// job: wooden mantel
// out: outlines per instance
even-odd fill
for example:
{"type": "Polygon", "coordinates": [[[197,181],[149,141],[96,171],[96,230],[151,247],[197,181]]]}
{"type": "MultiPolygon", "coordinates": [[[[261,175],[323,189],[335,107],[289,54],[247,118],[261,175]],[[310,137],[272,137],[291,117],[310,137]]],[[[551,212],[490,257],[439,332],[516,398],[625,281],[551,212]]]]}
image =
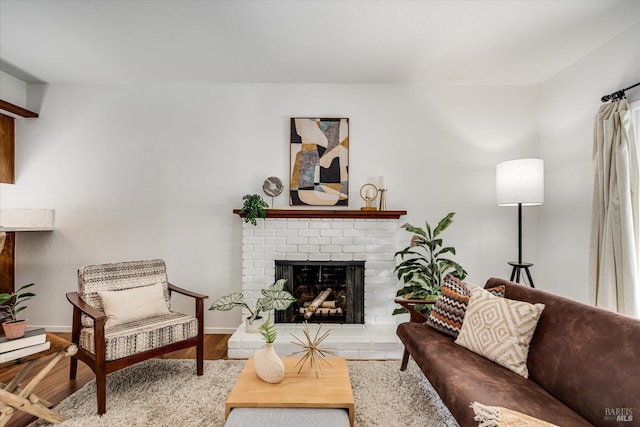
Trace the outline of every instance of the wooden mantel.
{"type": "MultiPolygon", "coordinates": [[[[399,219],[399,217],[407,214],[407,210],[387,210],[383,211],[373,210],[348,210],[326,209],[266,209],[267,218],[308,218],[339,219],[399,219]]],[[[232,213],[242,216],[239,209],[234,209],[232,213]]]]}
{"type": "Polygon", "coordinates": [[[31,111],[19,106],[3,100],[0,100],[0,110],[22,117],[27,118],[37,118],[39,117],[38,113],[31,111]]]}

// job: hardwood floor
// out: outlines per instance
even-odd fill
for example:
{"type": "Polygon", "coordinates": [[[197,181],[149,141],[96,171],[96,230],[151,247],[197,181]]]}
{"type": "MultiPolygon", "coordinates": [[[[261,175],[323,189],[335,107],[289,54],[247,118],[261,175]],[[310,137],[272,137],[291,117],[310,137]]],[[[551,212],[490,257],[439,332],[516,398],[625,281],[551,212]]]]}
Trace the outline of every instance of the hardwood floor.
{"type": "MultiPolygon", "coordinates": [[[[35,389],[35,393],[40,397],[51,402],[55,405],[95,378],[93,373],[84,363],[79,362],[76,380],[69,380],[69,359],[65,358],[59,362],[47,376],[38,385],[35,389]]],[[[227,359],[228,341],[231,335],[205,334],[205,360],[227,359]]],[[[21,412],[12,417],[7,426],[12,427],[23,427],[37,419],[29,415],[21,412]]],[[[177,351],[160,357],[162,358],[185,359],[195,359],[195,348],[177,351]]],[[[6,383],[12,379],[22,366],[18,365],[0,371],[0,382],[6,383]]],[[[25,384],[38,372],[36,367],[21,384],[25,384]]],[[[68,340],[70,339],[70,333],[57,333],[57,335],[68,340]]]]}

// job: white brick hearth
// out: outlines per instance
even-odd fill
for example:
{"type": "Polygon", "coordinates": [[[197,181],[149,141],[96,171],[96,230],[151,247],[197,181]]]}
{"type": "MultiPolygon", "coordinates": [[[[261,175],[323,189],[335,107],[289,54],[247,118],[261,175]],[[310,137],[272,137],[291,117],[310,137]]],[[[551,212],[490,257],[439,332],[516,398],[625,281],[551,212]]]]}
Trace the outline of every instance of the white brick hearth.
{"type": "MultiPolygon", "coordinates": [[[[338,356],[350,359],[400,359],[402,355],[402,347],[395,333],[396,328],[395,324],[366,324],[362,325],[332,324],[323,324],[321,334],[330,329],[330,334],[322,343],[320,347],[336,352],[338,356]]],[[[228,357],[233,358],[247,358],[253,356],[255,350],[264,347],[264,341],[260,334],[246,333],[243,324],[231,337],[228,344],[228,357]]],[[[292,334],[305,341],[302,324],[277,324],[278,335],[275,345],[276,352],[281,356],[287,356],[302,349],[291,342],[298,342],[290,335],[292,334]]],[[[309,324],[309,332],[313,339],[319,326],[318,324],[309,324]]]]}
{"type": "MultiPolygon", "coordinates": [[[[249,306],[253,306],[261,294],[260,290],[275,281],[275,260],[304,261],[365,261],[365,325],[325,324],[322,330],[331,329],[331,333],[323,343],[324,347],[334,350],[340,356],[352,359],[399,359],[402,354],[402,347],[395,333],[398,317],[392,315],[397,284],[394,272],[395,262],[392,255],[400,248],[406,246],[406,242],[400,242],[399,220],[391,218],[379,219],[339,218],[269,218],[258,221],[258,225],[254,226],[243,222],[242,239],[242,290],[249,306]]],[[[252,356],[256,349],[264,345],[260,334],[246,334],[243,323],[230,338],[228,354],[230,358],[244,358],[252,356]]],[[[302,324],[278,324],[276,351],[283,357],[296,350],[290,332],[302,338],[302,324]]],[[[319,325],[309,324],[310,331],[315,331],[319,325]]]]}

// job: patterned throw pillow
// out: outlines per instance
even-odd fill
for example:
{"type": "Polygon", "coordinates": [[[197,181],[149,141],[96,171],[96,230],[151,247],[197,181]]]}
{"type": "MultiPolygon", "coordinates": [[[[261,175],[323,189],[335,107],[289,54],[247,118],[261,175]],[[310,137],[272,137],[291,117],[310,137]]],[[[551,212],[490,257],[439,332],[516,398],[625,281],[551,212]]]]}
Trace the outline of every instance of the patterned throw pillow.
{"type": "Polygon", "coordinates": [[[527,361],[530,342],[534,333],[539,319],[545,306],[544,304],[532,304],[525,302],[496,297],[481,288],[472,288],[464,323],[459,335],[455,342],[460,345],[503,366],[528,379],[527,361]]]}
{"type": "MultiPolygon", "coordinates": [[[[460,332],[469,300],[470,290],[464,283],[448,274],[443,281],[441,289],[441,294],[438,298],[432,309],[428,319],[425,324],[441,332],[456,338],[460,332]]],[[[504,284],[496,287],[488,289],[492,294],[504,298],[505,290],[504,284]]]]}

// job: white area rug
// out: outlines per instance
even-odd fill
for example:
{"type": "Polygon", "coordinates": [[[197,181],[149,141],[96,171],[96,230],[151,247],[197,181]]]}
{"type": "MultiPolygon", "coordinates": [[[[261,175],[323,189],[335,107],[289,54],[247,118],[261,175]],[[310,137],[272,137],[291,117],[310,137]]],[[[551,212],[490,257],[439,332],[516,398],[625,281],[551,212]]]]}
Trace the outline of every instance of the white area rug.
{"type": "MultiPolygon", "coordinates": [[[[195,360],[153,359],[111,374],[107,379],[107,413],[100,418],[96,413],[96,401],[95,382],[91,382],[59,404],[56,409],[71,418],[59,426],[123,427],[136,426],[224,426],[224,403],[245,362],[241,360],[227,360],[205,361],[205,374],[201,377],[195,376],[195,360]]],[[[347,361],[355,399],[355,423],[357,427],[376,426],[386,427],[401,426],[457,426],[451,415],[417,366],[411,361],[407,370],[403,372],[399,370],[400,361],[347,361]]],[[[50,425],[40,420],[30,426],[50,425]]]]}

